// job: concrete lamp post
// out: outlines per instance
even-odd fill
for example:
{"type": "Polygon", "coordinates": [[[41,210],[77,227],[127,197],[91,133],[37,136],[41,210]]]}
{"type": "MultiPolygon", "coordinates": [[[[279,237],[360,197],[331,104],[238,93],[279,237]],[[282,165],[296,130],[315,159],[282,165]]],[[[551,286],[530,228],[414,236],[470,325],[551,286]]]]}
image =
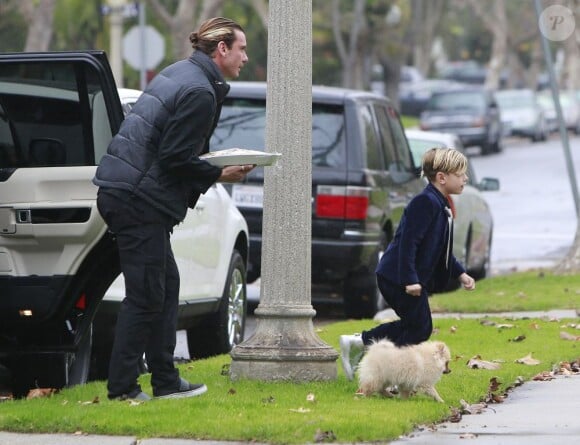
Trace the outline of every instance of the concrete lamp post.
{"type": "Polygon", "coordinates": [[[110,7],[110,57],[111,68],[117,87],[123,87],[123,64],[122,49],[123,27],[123,14],[124,8],[127,4],[127,0],[107,0],[107,3],[110,7]]]}
{"type": "Polygon", "coordinates": [[[274,167],[265,167],[261,290],[260,303],[256,311],[257,325],[254,336],[232,349],[231,379],[245,378],[270,381],[310,381],[335,379],[337,374],[336,361],[339,353],[319,339],[314,331],[312,319],[316,313],[311,304],[311,217],[312,147],[312,0],[269,0],[268,67],[266,142],[267,151],[282,153],[282,157],[274,167]]]}

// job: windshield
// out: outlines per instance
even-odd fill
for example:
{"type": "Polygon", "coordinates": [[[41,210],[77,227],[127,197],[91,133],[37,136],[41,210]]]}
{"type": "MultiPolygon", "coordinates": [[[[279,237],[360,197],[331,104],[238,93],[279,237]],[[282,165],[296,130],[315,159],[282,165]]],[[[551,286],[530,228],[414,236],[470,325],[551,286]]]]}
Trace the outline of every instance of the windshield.
{"type": "MultiPolygon", "coordinates": [[[[266,112],[264,100],[255,100],[230,98],[225,101],[222,110],[219,123],[210,141],[210,152],[234,147],[264,151],[265,145],[266,112]]],[[[314,104],[312,112],[312,154],[313,166],[326,167],[346,167],[345,125],[343,107],[334,105],[314,104]]]]}
{"type": "Polygon", "coordinates": [[[485,107],[485,100],[483,94],[478,92],[463,92],[459,91],[455,92],[442,94],[437,94],[431,97],[428,107],[428,109],[438,111],[452,110],[454,109],[483,110],[485,107]]]}

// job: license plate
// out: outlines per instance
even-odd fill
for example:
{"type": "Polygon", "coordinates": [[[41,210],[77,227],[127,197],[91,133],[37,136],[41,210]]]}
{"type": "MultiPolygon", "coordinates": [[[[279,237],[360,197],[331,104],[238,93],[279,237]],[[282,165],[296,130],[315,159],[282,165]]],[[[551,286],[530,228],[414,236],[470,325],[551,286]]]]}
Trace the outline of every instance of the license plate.
{"type": "Polygon", "coordinates": [[[234,202],[238,207],[255,208],[263,208],[263,186],[258,186],[244,185],[234,184],[232,191],[232,197],[234,202]]]}

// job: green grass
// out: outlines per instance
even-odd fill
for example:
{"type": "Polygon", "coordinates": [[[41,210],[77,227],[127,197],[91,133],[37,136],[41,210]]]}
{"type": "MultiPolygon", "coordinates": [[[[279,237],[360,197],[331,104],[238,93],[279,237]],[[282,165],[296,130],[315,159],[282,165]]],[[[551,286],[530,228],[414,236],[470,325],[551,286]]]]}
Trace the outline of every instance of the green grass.
{"type": "Polygon", "coordinates": [[[401,121],[403,125],[403,127],[407,129],[410,128],[417,127],[419,123],[419,119],[417,117],[409,116],[401,116],[401,121]]]}
{"type": "MultiPolygon", "coordinates": [[[[562,360],[572,360],[580,357],[579,343],[560,339],[560,331],[578,334],[570,324],[573,320],[552,321],[543,319],[506,320],[490,318],[498,322],[513,324],[511,328],[499,328],[482,324],[479,319],[435,319],[434,339],[446,341],[452,352],[451,374],[443,376],[437,387],[446,403],[440,404],[422,395],[406,400],[355,396],[357,383],[346,380],[337,361],[338,379],[329,382],[289,383],[242,380],[233,382],[221,371],[230,364],[229,354],[180,365],[182,376],[194,382],[205,382],[210,390],[199,398],[174,400],[157,400],[133,406],[129,402],[107,401],[105,382],[97,382],[64,390],[49,399],[19,400],[0,404],[0,430],[27,432],[55,432],[70,433],[81,431],[85,433],[146,437],[170,437],[267,442],[279,444],[312,443],[317,430],[334,432],[337,442],[387,441],[409,432],[418,425],[441,421],[449,415],[452,407],[459,407],[461,398],[473,404],[487,394],[490,377],[497,377],[502,384],[500,391],[511,385],[519,375],[527,380],[542,371],[551,369],[562,360]],[[494,371],[468,369],[466,362],[477,354],[485,360],[499,360],[502,368],[494,371]],[[542,363],[534,366],[518,364],[513,361],[530,354],[542,363]],[[306,400],[309,394],[314,394],[314,402],[306,400]],[[525,336],[524,341],[512,341],[519,336],[525,336]],[[89,403],[98,397],[100,403],[89,403]]],[[[545,307],[548,299],[553,298],[551,308],[577,308],[579,283],[577,276],[555,277],[547,275],[540,279],[535,272],[479,281],[475,292],[458,291],[433,297],[432,302],[454,311],[461,307],[460,299],[471,299],[478,313],[498,309],[494,301],[500,292],[505,309],[537,310],[545,307]]],[[[371,320],[348,320],[325,326],[317,332],[320,338],[338,350],[339,335],[368,329],[377,323],[371,320]]],[[[150,393],[149,375],[142,376],[143,388],[150,393]]]]}
{"type": "Polygon", "coordinates": [[[454,292],[434,295],[430,300],[431,312],[453,312],[486,313],[529,311],[544,311],[554,309],[580,309],[580,274],[572,275],[555,275],[548,271],[530,271],[499,276],[487,279],[476,282],[476,290],[472,292],[467,292],[461,289],[454,292]]]}

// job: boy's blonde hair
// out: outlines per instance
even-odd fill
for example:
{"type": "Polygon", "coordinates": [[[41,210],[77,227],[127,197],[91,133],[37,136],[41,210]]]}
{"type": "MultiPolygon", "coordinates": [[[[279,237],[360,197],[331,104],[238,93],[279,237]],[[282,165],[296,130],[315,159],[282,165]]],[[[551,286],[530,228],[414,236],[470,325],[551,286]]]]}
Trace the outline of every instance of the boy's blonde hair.
{"type": "Polygon", "coordinates": [[[467,170],[468,161],[465,155],[453,148],[432,148],[425,152],[422,159],[422,169],[421,176],[427,177],[429,181],[434,182],[437,172],[461,174],[465,173],[467,170]]]}

